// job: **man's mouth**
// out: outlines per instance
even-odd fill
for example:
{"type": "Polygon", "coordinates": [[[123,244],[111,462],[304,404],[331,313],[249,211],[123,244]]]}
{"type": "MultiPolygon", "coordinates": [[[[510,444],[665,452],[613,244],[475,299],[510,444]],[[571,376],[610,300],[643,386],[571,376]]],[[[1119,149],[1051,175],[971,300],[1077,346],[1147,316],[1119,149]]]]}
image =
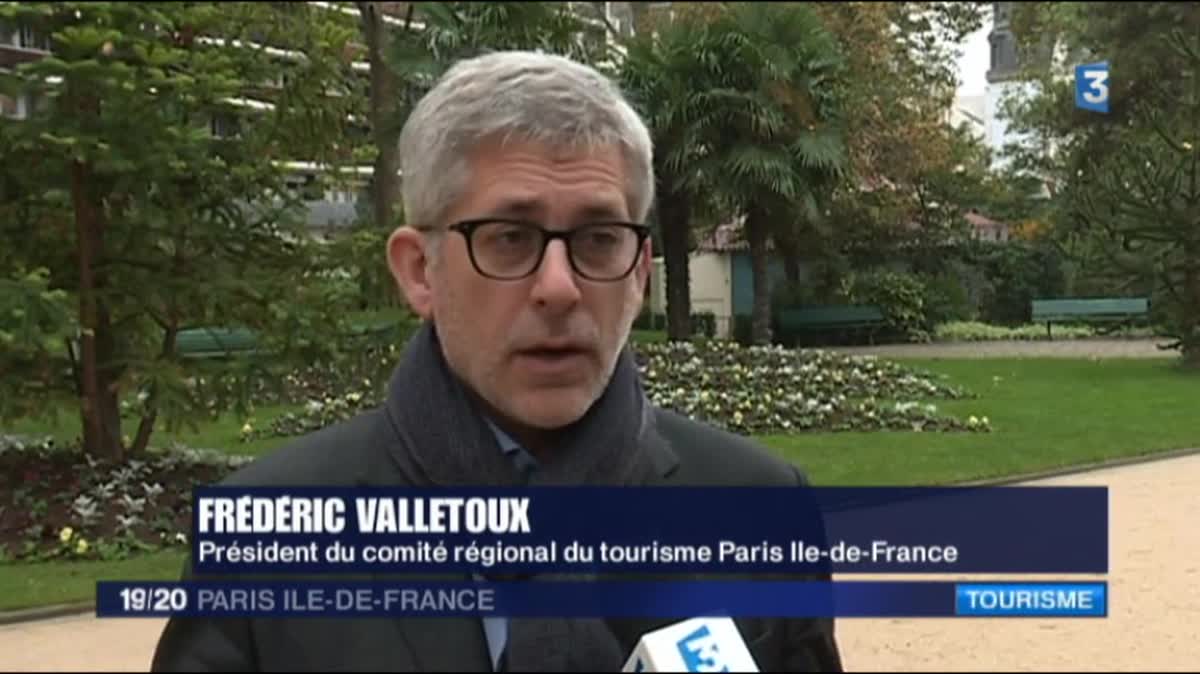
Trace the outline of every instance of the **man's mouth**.
{"type": "Polygon", "coordinates": [[[548,360],[564,359],[575,356],[583,356],[587,353],[586,349],[576,346],[537,346],[517,351],[521,355],[548,360]]]}
{"type": "Polygon", "coordinates": [[[536,376],[546,376],[556,378],[578,372],[584,365],[590,353],[588,349],[581,345],[575,344],[565,344],[561,345],[538,345],[517,350],[518,360],[529,373],[536,376]]]}

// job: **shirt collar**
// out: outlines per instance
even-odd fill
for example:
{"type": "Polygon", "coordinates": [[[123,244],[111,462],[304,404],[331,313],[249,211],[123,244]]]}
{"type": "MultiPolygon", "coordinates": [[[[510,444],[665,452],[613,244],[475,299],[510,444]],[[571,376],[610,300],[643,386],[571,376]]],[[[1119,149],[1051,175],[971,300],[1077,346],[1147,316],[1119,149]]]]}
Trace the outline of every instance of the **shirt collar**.
{"type": "Polygon", "coordinates": [[[511,455],[523,450],[520,444],[491,420],[489,417],[486,420],[497,440],[500,446],[502,453],[506,455],[511,455]]]}
{"type": "Polygon", "coordinates": [[[486,419],[496,438],[504,456],[508,457],[523,475],[528,476],[538,469],[538,460],[518,442],[496,425],[491,419],[486,419]]]}

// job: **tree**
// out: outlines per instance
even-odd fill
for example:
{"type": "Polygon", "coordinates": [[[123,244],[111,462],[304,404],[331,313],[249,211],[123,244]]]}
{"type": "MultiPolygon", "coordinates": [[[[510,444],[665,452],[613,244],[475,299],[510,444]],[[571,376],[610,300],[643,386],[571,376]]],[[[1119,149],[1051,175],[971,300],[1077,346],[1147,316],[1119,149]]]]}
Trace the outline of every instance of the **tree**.
{"type": "MultiPolygon", "coordinates": [[[[369,100],[368,115],[375,151],[370,194],[373,207],[372,215],[376,227],[386,231],[395,225],[395,205],[400,202],[401,183],[398,141],[400,129],[395,122],[403,85],[401,78],[395,71],[387,66],[386,57],[391,47],[391,30],[386,20],[385,5],[394,3],[370,2],[355,2],[359,12],[361,33],[364,39],[369,67],[369,100]]],[[[402,30],[411,30],[414,7],[408,4],[402,30]]]]}
{"type": "Polygon", "coordinates": [[[1019,10],[1015,18],[1024,53],[1049,53],[1048,44],[1072,60],[1066,64],[1047,59],[1030,62],[1022,74],[1033,86],[1010,101],[1007,110],[1013,127],[1025,135],[1024,143],[1011,149],[1018,161],[1053,178],[1057,187],[1055,233],[1062,244],[1095,277],[1109,277],[1118,291],[1153,293],[1154,311],[1163,321],[1186,366],[1200,369],[1200,227],[1195,215],[1200,201],[1200,37],[1200,11],[1190,4],[1150,3],[1089,7],[1087,12],[1040,3],[1019,10]],[[1109,83],[1110,113],[1102,115],[1074,108],[1074,84],[1067,76],[1070,64],[1086,59],[1109,60],[1116,74],[1109,83]]]}
{"type": "MultiPolygon", "coordinates": [[[[945,115],[954,98],[956,83],[956,47],[983,22],[979,3],[952,2],[948,3],[909,2],[893,3],[813,3],[826,25],[838,38],[845,56],[844,115],[851,168],[843,194],[872,193],[871,213],[852,214],[861,221],[871,220],[886,230],[907,226],[921,208],[916,195],[929,176],[950,173],[962,162],[963,138],[946,124],[945,115]]],[[[842,225],[835,219],[832,230],[842,225]]]]}
{"type": "Polygon", "coordinates": [[[35,111],[29,118],[0,124],[0,229],[6,242],[0,254],[0,306],[1,372],[0,417],[53,410],[64,400],[78,404],[84,451],[114,459],[143,451],[160,419],[173,426],[231,408],[245,414],[253,375],[279,381],[295,364],[331,354],[347,288],[313,281],[322,262],[300,219],[300,199],[287,191],[285,161],[301,157],[336,166],[344,153],[336,142],[355,103],[347,93],[353,77],[343,47],[353,31],[330,14],[295,6],[249,3],[9,3],[0,6],[0,21],[25,25],[53,39],[52,55],[3,75],[0,84],[5,94],[33,96],[35,111]],[[254,331],[271,358],[200,362],[180,357],[176,339],[182,329],[199,326],[243,326],[254,331]],[[248,103],[245,93],[275,80],[275,104],[248,103]],[[134,439],[122,433],[124,415],[139,420],[134,439]],[[66,297],[76,307],[71,317],[61,311],[66,297]],[[213,134],[214,120],[221,120],[222,133],[213,134]]]}
{"type": "Polygon", "coordinates": [[[691,338],[689,258],[691,235],[696,217],[714,213],[713,185],[697,167],[704,152],[704,137],[713,133],[703,125],[708,121],[700,108],[709,89],[715,86],[709,66],[717,61],[716,43],[700,37],[707,34],[696,30],[709,19],[691,14],[677,21],[661,21],[655,24],[656,31],[642,30],[626,43],[627,52],[621,64],[620,83],[648,126],[655,148],[654,165],[656,176],[656,219],[662,241],[667,301],[667,338],[673,341],[685,341],[691,338]]]}
{"type": "Polygon", "coordinates": [[[837,41],[825,28],[819,17],[804,4],[731,3],[725,13],[705,26],[718,54],[712,70],[719,87],[701,93],[698,109],[709,118],[700,124],[710,134],[702,142],[709,150],[700,161],[699,170],[721,184],[723,196],[745,216],[745,232],[750,248],[754,293],[752,339],[757,344],[771,341],[771,299],[768,275],[768,241],[787,242],[796,239],[796,219],[817,220],[842,171],[845,160],[845,136],[840,117],[842,57],[837,41]]]}
{"type": "Polygon", "coordinates": [[[411,2],[411,9],[424,25],[421,30],[396,33],[385,61],[402,80],[402,93],[394,121],[401,127],[412,108],[442,74],[457,61],[489,51],[518,49],[539,50],[562,55],[587,63],[603,60],[607,55],[602,31],[599,42],[586,40],[589,27],[566,3],[548,2],[411,2]]]}

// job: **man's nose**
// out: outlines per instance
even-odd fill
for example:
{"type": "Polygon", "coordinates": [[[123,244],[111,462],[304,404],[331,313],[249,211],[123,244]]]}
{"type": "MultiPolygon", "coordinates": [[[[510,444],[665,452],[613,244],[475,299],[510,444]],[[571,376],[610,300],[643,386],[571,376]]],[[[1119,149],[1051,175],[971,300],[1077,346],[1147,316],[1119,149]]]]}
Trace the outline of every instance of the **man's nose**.
{"type": "Polygon", "coordinates": [[[532,291],[534,302],[556,311],[563,310],[577,303],[580,298],[580,292],[565,243],[559,239],[548,243],[541,264],[535,274],[535,283],[532,291]]]}

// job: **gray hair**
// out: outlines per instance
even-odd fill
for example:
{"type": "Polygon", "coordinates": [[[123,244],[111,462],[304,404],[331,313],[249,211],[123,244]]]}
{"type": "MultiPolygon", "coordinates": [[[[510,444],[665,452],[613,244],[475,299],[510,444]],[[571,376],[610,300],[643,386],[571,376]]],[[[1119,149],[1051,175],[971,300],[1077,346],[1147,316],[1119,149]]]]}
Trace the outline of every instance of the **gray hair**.
{"type": "Polygon", "coordinates": [[[449,69],[415,107],[405,123],[399,141],[404,212],[409,225],[436,226],[465,189],[469,178],[467,156],[477,144],[495,137],[506,139],[513,137],[563,147],[619,146],[627,164],[626,196],[631,219],[644,222],[655,196],[651,138],[645,125],[614,82],[592,68],[561,56],[525,51],[501,51],[462,60],[449,69]]]}

